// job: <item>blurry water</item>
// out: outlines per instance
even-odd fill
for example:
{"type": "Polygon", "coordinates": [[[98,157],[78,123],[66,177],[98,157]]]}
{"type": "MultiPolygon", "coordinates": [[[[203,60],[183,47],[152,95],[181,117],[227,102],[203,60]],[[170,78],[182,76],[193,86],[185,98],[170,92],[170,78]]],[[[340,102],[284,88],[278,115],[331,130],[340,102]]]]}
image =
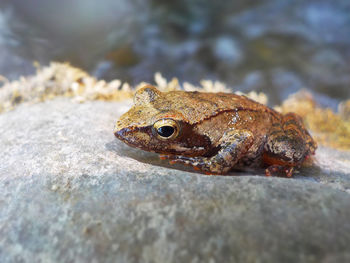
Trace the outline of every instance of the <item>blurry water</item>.
{"type": "Polygon", "coordinates": [[[32,60],[45,64],[52,60],[67,61],[88,71],[100,78],[110,79],[117,78],[134,83],[142,81],[152,81],[154,72],[160,71],[168,78],[176,76],[182,81],[197,83],[202,79],[214,79],[228,83],[233,89],[245,91],[256,90],[268,93],[273,103],[277,103],[291,93],[303,88],[309,88],[319,95],[320,102],[331,105],[334,100],[350,98],[350,0],[258,0],[223,1],[197,0],[193,1],[139,0],[103,0],[99,1],[87,0],[2,0],[0,6],[0,73],[11,79],[33,71],[32,60]]]}

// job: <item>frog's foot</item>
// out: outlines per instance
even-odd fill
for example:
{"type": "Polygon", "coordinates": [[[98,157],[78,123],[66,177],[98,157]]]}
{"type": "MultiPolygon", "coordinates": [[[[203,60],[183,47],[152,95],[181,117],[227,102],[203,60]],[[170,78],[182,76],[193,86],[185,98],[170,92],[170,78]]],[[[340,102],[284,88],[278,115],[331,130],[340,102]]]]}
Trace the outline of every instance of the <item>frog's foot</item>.
{"type": "Polygon", "coordinates": [[[233,130],[226,133],[225,134],[220,141],[220,145],[221,149],[217,154],[211,157],[195,157],[181,156],[173,155],[161,156],[161,158],[170,159],[170,163],[181,163],[186,165],[190,165],[194,167],[194,169],[199,170],[207,174],[225,174],[231,170],[238,161],[244,156],[251,146],[253,142],[253,136],[251,132],[246,130],[233,130]]]}
{"type": "Polygon", "coordinates": [[[196,170],[203,170],[202,167],[204,167],[206,162],[210,161],[209,160],[209,158],[201,157],[190,157],[186,156],[168,155],[161,155],[160,158],[162,160],[169,160],[170,165],[178,163],[181,164],[191,166],[196,170]]]}
{"type": "Polygon", "coordinates": [[[209,160],[212,158],[198,157],[177,156],[175,155],[163,155],[159,158],[163,159],[168,159],[170,164],[180,164],[190,166],[192,166],[194,170],[203,172],[207,175],[216,175],[223,174],[227,173],[230,169],[225,170],[221,169],[220,169],[218,164],[214,164],[209,160]]]}
{"type": "Polygon", "coordinates": [[[182,156],[170,155],[166,155],[162,154],[159,156],[160,160],[169,160],[169,164],[172,165],[179,163],[185,165],[192,165],[190,159],[190,157],[182,156]]]}
{"type": "Polygon", "coordinates": [[[270,165],[265,171],[266,176],[284,177],[292,177],[294,169],[294,167],[283,166],[279,165],[270,165]]]}

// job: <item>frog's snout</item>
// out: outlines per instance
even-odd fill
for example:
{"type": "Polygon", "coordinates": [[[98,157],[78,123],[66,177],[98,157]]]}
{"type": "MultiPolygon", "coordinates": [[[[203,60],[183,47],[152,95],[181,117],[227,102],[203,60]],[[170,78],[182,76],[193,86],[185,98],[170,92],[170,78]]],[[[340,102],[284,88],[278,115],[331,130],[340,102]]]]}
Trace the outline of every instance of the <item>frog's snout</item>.
{"type": "Polygon", "coordinates": [[[115,130],[114,133],[114,134],[117,138],[130,146],[141,148],[143,147],[141,146],[148,144],[150,138],[148,135],[141,133],[136,129],[127,127],[128,128],[123,128],[115,130]]]}
{"type": "Polygon", "coordinates": [[[120,124],[119,126],[117,121],[117,125],[116,123],[114,130],[114,135],[119,139],[125,141],[125,140],[128,136],[129,132],[130,134],[130,129],[128,128],[122,127],[120,124]]]}
{"type": "Polygon", "coordinates": [[[114,131],[114,135],[119,139],[123,139],[121,138],[125,137],[125,129],[119,129],[115,128],[114,131]]]}
{"type": "Polygon", "coordinates": [[[132,143],[132,136],[130,139],[130,130],[127,128],[121,128],[119,129],[115,128],[114,133],[115,137],[122,141],[126,143],[132,143]]]}

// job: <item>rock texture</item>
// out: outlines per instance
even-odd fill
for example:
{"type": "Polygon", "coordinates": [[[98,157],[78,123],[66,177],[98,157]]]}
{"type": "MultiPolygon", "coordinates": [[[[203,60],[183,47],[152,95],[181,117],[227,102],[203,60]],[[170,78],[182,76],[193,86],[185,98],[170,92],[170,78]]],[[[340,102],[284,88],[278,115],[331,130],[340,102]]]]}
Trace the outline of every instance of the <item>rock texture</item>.
{"type": "Polygon", "coordinates": [[[235,176],[205,176],[177,167],[170,169],[166,163],[157,159],[156,155],[129,148],[115,139],[112,132],[114,123],[118,116],[129,108],[129,103],[88,102],[81,104],[73,103],[67,99],[56,99],[52,101],[29,106],[23,105],[12,111],[0,115],[0,262],[194,262],[345,262],[350,260],[350,152],[333,150],[321,147],[318,151],[315,165],[301,170],[294,179],[268,178],[255,174],[239,173],[235,176]]]}

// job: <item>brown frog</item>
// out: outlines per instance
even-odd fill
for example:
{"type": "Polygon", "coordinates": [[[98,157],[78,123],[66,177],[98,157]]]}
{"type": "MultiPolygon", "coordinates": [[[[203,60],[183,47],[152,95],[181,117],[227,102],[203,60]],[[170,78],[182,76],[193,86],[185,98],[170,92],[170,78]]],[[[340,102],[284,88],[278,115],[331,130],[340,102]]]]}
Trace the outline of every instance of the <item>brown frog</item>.
{"type": "Polygon", "coordinates": [[[114,133],[116,137],[131,146],[162,154],[161,158],[170,159],[172,163],[181,163],[191,165],[196,169],[209,174],[227,174],[232,168],[261,167],[266,167],[266,175],[281,176],[292,176],[294,168],[300,166],[310,155],[314,154],[317,147],[316,143],[305,128],[300,117],[293,113],[281,114],[272,109],[250,99],[244,96],[224,93],[211,93],[176,91],[161,92],[152,86],[147,85],[137,91],[134,97],[134,106],[117,121],[114,133]]]}

